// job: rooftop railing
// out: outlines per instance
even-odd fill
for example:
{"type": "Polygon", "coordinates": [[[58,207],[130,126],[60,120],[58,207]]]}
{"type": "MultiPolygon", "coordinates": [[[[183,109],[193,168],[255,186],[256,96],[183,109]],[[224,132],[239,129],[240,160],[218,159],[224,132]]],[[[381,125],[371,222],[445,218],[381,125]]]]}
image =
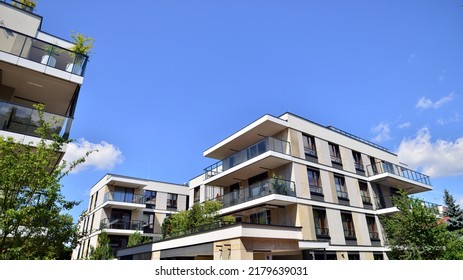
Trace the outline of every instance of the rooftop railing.
{"type": "Polygon", "coordinates": [[[272,178],[251,185],[247,187],[215,198],[218,201],[222,204],[224,208],[236,205],[259,198],[273,194],[277,194],[289,196],[296,197],[296,190],[294,182],[277,178],[272,178]]]}
{"type": "Polygon", "coordinates": [[[290,155],[291,152],[290,147],[290,143],[286,141],[270,137],[268,137],[253,145],[230,156],[204,169],[206,178],[209,178],[221,173],[235,166],[253,158],[264,153],[268,151],[273,151],[285,154],[290,155]]]}
{"type": "Polygon", "coordinates": [[[55,68],[67,72],[82,76],[84,75],[86,65],[88,61],[88,56],[76,53],[61,47],[56,44],[52,44],[26,35],[4,27],[0,27],[0,50],[7,53],[55,68]]]}
{"type": "MultiPolygon", "coordinates": [[[[0,129],[6,131],[32,136],[39,137],[39,136],[35,131],[40,126],[40,122],[38,112],[36,109],[26,107],[14,104],[4,101],[0,101],[0,129]]],[[[45,137],[48,139],[52,139],[51,135],[55,133],[64,138],[67,139],[72,121],[72,118],[67,117],[45,112],[43,112],[43,120],[50,125],[50,133],[45,137]]]]}
{"type": "Polygon", "coordinates": [[[32,13],[35,8],[36,4],[34,0],[34,2],[30,1],[31,2],[24,1],[8,0],[3,0],[1,1],[7,3],[10,5],[25,11],[32,13]]]}
{"type": "Polygon", "coordinates": [[[144,195],[138,195],[120,192],[106,192],[104,196],[104,202],[110,201],[123,202],[128,203],[145,204],[146,200],[144,195]]]}
{"type": "Polygon", "coordinates": [[[408,179],[421,183],[431,186],[431,182],[430,181],[429,176],[423,174],[404,167],[393,164],[388,162],[382,161],[383,162],[378,162],[374,164],[367,166],[367,177],[373,176],[378,174],[389,173],[408,179]]]}

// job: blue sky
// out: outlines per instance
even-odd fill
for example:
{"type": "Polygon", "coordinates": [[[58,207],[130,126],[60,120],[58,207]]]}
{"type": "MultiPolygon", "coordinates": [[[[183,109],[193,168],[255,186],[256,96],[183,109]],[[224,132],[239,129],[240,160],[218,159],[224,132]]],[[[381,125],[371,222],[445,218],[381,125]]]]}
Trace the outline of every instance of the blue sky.
{"type": "Polygon", "coordinates": [[[270,1],[167,0],[137,1],[78,1],[38,0],[37,10],[44,18],[42,30],[67,39],[72,31],[80,32],[95,38],[95,46],[86,73],[71,133],[76,145],[70,148],[69,157],[95,147],[101,151],[92,155],[82,169],[64,179],[64,193],[68,199],[84,201],[71,213],[76,216],[87,207],[89,189],[107,172],[176,183],[187,182],[215,161],[201,156],[204,150],[267,113],[278,116],[288,111],[324,125],[331,125],[382,145],[397,153],[402,161],[430,176],[435,190],[419,196],[431,202],[442,203],[443,188],[448,188],[458,202],[463,203],[463,12],[461,0],[385,1],[270,1]]]}

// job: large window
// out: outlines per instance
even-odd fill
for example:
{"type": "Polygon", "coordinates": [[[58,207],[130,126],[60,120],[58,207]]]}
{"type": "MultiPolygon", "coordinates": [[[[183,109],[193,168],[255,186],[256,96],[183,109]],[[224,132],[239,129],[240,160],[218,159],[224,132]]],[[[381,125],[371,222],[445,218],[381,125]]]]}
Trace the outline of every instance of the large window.
{"type": "Polygon", "coordinates": [[[362,181],[360,181],[358,182],[361,196],[363,203],[370,204],[371,204],[371,198],[369,194],[368,187],[367,183],[362,181]]]}
{"type": "Polygon", "coordinates": [[[258,213],[252,214],[250,216],[250,223],[255,224],[265,224],[270,225],[271,223],[271,214],[270,210],[266,210],[258,213]]]}
{"type": "Polygon", "coordinates": [[[177,201],[178,195],[176,194],[168,193],[167,196],[167,208],[173,208],[177,209],[177,201]]]}
{"type": "Polygon", "coordinates": [[[142,221],[143,219],[143,232],[146,233],[154,233],[154,213],[151,213],[145,212],[144,211],[142,221]]]}
{"type": "Polygon", "coordinates": [[[196,187],[194,189],[194,201],[192,202],[196,203],[200,202],[200,186],[196,187]]]}
{"type": "Polygon", "coordinates": [[[353,221],[352,216],[350,213],[341,213],[342,224],[343,224],[344,235],[346,239],[356,239],[355,230],[353,221]]]}
{"type": "Polygon", "coordinates": [[[326,211],[321,209],[314,209],[313,212],[314,218],[314,222],[316,234],[317,237],[328,237],[329,235],[329,230],[327,221],[326,216],[326,211]]]}
{"type": "Polygon", "coordinates": [[[156,206],[156,191],[153,191],[145,190],[145,199],[146,207],[149,208],[155,208],[156,206]]]}
{"type": "Polygon", "coordinates": [[[115,190],[113,196],[113,200],[116,201],[122,202],[133,203],[134,201],[134,189],[130,188],[120,187],[115,187],[115,190]]]}
{"type": "Polygon", "coordinates": [[[305,135],[303,135],[304,150],[306,157],[317,157],[316,147],[315,144],[315,140],[313,136],[305,135]]]}
{"type": "Polygon", "coordinates": [[[340,153],[339,146],[335,144],[329,143],[329,147],[331,159],[332,162],[337,164],[342,165],[342,162],[340,153]]]}
{"type": "Polygon", "coordinates": [[[364,167],[361,155],[362,154],[356,151],[352,151],[354,162],[356,170],[363,171],[364,171],[364,167]]]}
{"type": "Polygon", "coordinates": [[[323,192],[320,180],[320,174],[318,170],[311,169],[307,169],[308,178],[309,182],[310,192],[312,193],[319,194],[323,194],[323,192]]]}
{"type": "Polygon", "coordinates": [[[371,240],[379,240],[379,234],[376,226],[376,222],[375,217],[371,216],[366,216],[366,218],[369,234],[371,240]]]}
{"type": "Polygon", "coordinates": [[[348,200],[348,195],[344,177],[343,177],[339,175],[335,175],[334,178],[336,189],[337,194],[338,198],[346,200],[348,200]]]}

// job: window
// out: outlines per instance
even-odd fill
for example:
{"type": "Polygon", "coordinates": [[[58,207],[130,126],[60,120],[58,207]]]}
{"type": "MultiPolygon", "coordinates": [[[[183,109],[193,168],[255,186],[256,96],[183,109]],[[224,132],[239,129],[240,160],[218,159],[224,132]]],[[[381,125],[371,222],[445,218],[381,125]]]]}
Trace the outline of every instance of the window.
{"type": "Polygon", "coordinates": [[[309,157],[317,157],[316,147],[315,144],[315,140],[313,136],[305,135],[303,135],[303,138],[304,148],[306,159],[309,155],[309,157]]]}
{"type": "Polygon", "coordinates": [[[194,203],[198,203],[200,200],[200,186],[196,187],[194,189],[194,203]]]}
{"type": "Polygon", "coordinates": [[[349,213],[341,213],[342,224],[343,224],[344,235],[346,239],[356,239],[354,224],[352,219],[352,215],[349,213]]]}
{"type": "Polygon", "coordinates": [[[379,240],[379,234],[376,225],[375,217],[371,216],[366,216],[366,219],[369,233],[371,241],[372,240],[379,240]]]}
{"type": "Polygon", "coordinates": [[[360,181],[358,182],[361,196],[363,203],[370,204],[371,204],[371,199],[369,194],[368,187],[367,183],[362,181],[360,181]]]}
{"type": "Polygon", "coordinates": [[[347,189],[345,183],[344,177],[336,175],[335,174],[334,178],[336,189],[337,194],[338,198],[346,200],[348,200],[348,196],[347,189]]]}
{"type": "Polygon", "coordinates": [[[360,256],[359,253],[355,252],[348,252],[348,259],[351,260],[360,260],[360,256]]]}
{"type": "Polygon", "coordinates": [[[142,220],[143,222],[143,232],[146,233],[154,233],[154,213],[149,213],[145,212],[144,211],[142,220]]]}
{"type": "MultiPolygon", "coordinates": [[[[376,159],[375,158],[370,156],[371,172],[373,173],[370,175],[374,175],[378,174],[377,166],[376,161],[376,159]]],[[[370,170],[369,171],[370,173],[370,170]]]]}
{"type": "Polygon", "coordinates": [[[89,207],[89,211],[93,210],[92,209],[93,201],[93,195],[92,195],[90,200],[89,207]]]}
{"type": "Polygon", "coordinates": [[[113,201],[125,202],[129,203],[133,203],[134,201],[134,190],[131,188],[119,187],[115,187],[115,190],[113,196],[113,201]]]}
{"type": "Polygon", "coordinates": [[[96,208],[98,197],[98,192],[99,194],[98,190],[95,194],[95,196],[93,208],[96,208]]]}
{"type": "Polygon", "coordinates": [[[266,210],[258,213],[252,214],[250,216],[250,223],[255,224],[265,224],[270,225],[271,223],[271,214],[270,210],[266,210]]]}
{"type": "Polygon", "coordinates": [[[145,199],[146,207],[152,209],[156,207],[156,198],[157,192],[155,191],[145,190],[145,199]]]}
{"type": "Polygon", "coordinates": [[[173,194],[169,193],[167,195],[167,208],[175,208],[176,210],[177,206],[177,199],[178,195],[177,194],[173,194]]]}
{"type": "Polygon", "coordinates": [[[317,237],[328,237],[329,235],[329,231],[328,224],[326,218],[326,211],[324,210],[318,209],[314,209],[313,212],[314,218],[314,222],[316,234],[317,237]]]}
{"type": "Polygon", "coordinates": [[[312,193],[319,194],[323,194],[323,192],[320,181],[320,175],[318,170],[311,169],[307,169],[308,178],[309,182],[310,192],[312,193]]]}
{"type": "Polygon", "coordinates": [[[383,253],[376,253],[372,254],[374,255],[374,260],[384,260],[384,256],[383,253]]]}
{"type": "Polygon", "coordinates": [[[331,143],[329,143],[329,147],[331,159],[332,162],[337,164],[342,165],[342,162],[339,149],[339,146],[331,143]]]}
{"type": "Polygon", "coordinates": [[[356,170],[363,171],[364,171],[364,168],[362,160],[361,153],[354,151],[352,151],[353,156],[354,160],[354,162],[356,170]]]}

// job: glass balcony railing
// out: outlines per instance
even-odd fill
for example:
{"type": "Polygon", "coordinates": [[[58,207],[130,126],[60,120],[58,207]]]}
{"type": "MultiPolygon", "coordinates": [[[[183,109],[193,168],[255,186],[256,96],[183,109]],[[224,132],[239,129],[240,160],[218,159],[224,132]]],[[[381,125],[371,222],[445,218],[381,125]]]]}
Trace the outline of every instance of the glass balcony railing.
{"type": "Polygon", "coordinates": [[[76,53],[69,50],[47,42],[25,35],[4,27],[0,27],[0,51],[2,51],[17,56],[39,63],[64,71],[83,76],[88,59],[88,56],[76,53]]]}
{"type": "Polygon", "coordinates": [[[310,192],[313,193],[323,195],[323,191],[322,187],[310,185],[310,192]]]}
{"type": "Polygon", "coordinates": [[[290,147],[290,143],[286,141],[270,137],[268,137],[251,146],[232,155],[204,169],[206,178],[210,178],[246,161],[251,159],[268,151],[273,151],[289,155],[291,154],[290,147]]]}
{"type": "Polygon", "coordinates": [[[144,195],[137,195],[129,193],[119,192],[106,192],[104,196],[104,202],[110,201],[123,202],[128,203],[145,204],[146,200],[144,195]]]}
{"type": "Polygon", "coordinates": [[[383,161],[384,162],[378,162],[374,164],[367,166],[367,176],[373,176],[378,174],[389,173],[408,179],[421,183],[431,186],[431,182],[430,181],[429,176],[423,174],[404,167],[400,166],[387,162],[383,161]]]}
{"type": "MultiPolygon", "coordinates": [[[[0,101],[0,129],[6,131],[32,136],[39,137],[39,136],[35,131],[40,125],[38,111],[35,109],[22,106],[3,101],[0,101]]],[[[66,139],[68,138],[70,127],[72,122],[72,118],[62,116],[45,112],[43,112],[43,121],[47,122],[50,126],[50,130],[48,135],[46,135],[46,139],[52,139],[52,134],[57,134],[66,139]]]]}
{"type": "MultiPolygon", "coordinates": [[[[375,196],[374,200],[376,209],[382,209],[395,207],[394,202],[394,196],[375,196]]],[[[428,202],[423,200],[419,200],[421,204],[422,205],[427,208],[431,210],[431,212],[437,215],[439,215],[440,214],[439,205],[434,203],[428,202]]]]}
{"type": "Polygon", "coordinates": [[[215,198],[218,201],[223,204],[223,208],[229,207],[259,198],[273,194],[277,194],[289,196],[296,197],[296,190],[294,181],[283,180],[283,179],[272,178],[254,184],[247,187],[215,198]]]}
{"type": "Polygon", "coordinates": [[[315,229],[317,237],[320,236],[329,236],[329,229],[327,228],[315,227],[315,229]]]}
{"type": "Polygon", "coordinates": [[[100,221],[100,230],[105,229],[113,229],[132,230],[143,230],[143,221],[139,220],[125,220],[114,218],[107,218],[100,221]]]}

